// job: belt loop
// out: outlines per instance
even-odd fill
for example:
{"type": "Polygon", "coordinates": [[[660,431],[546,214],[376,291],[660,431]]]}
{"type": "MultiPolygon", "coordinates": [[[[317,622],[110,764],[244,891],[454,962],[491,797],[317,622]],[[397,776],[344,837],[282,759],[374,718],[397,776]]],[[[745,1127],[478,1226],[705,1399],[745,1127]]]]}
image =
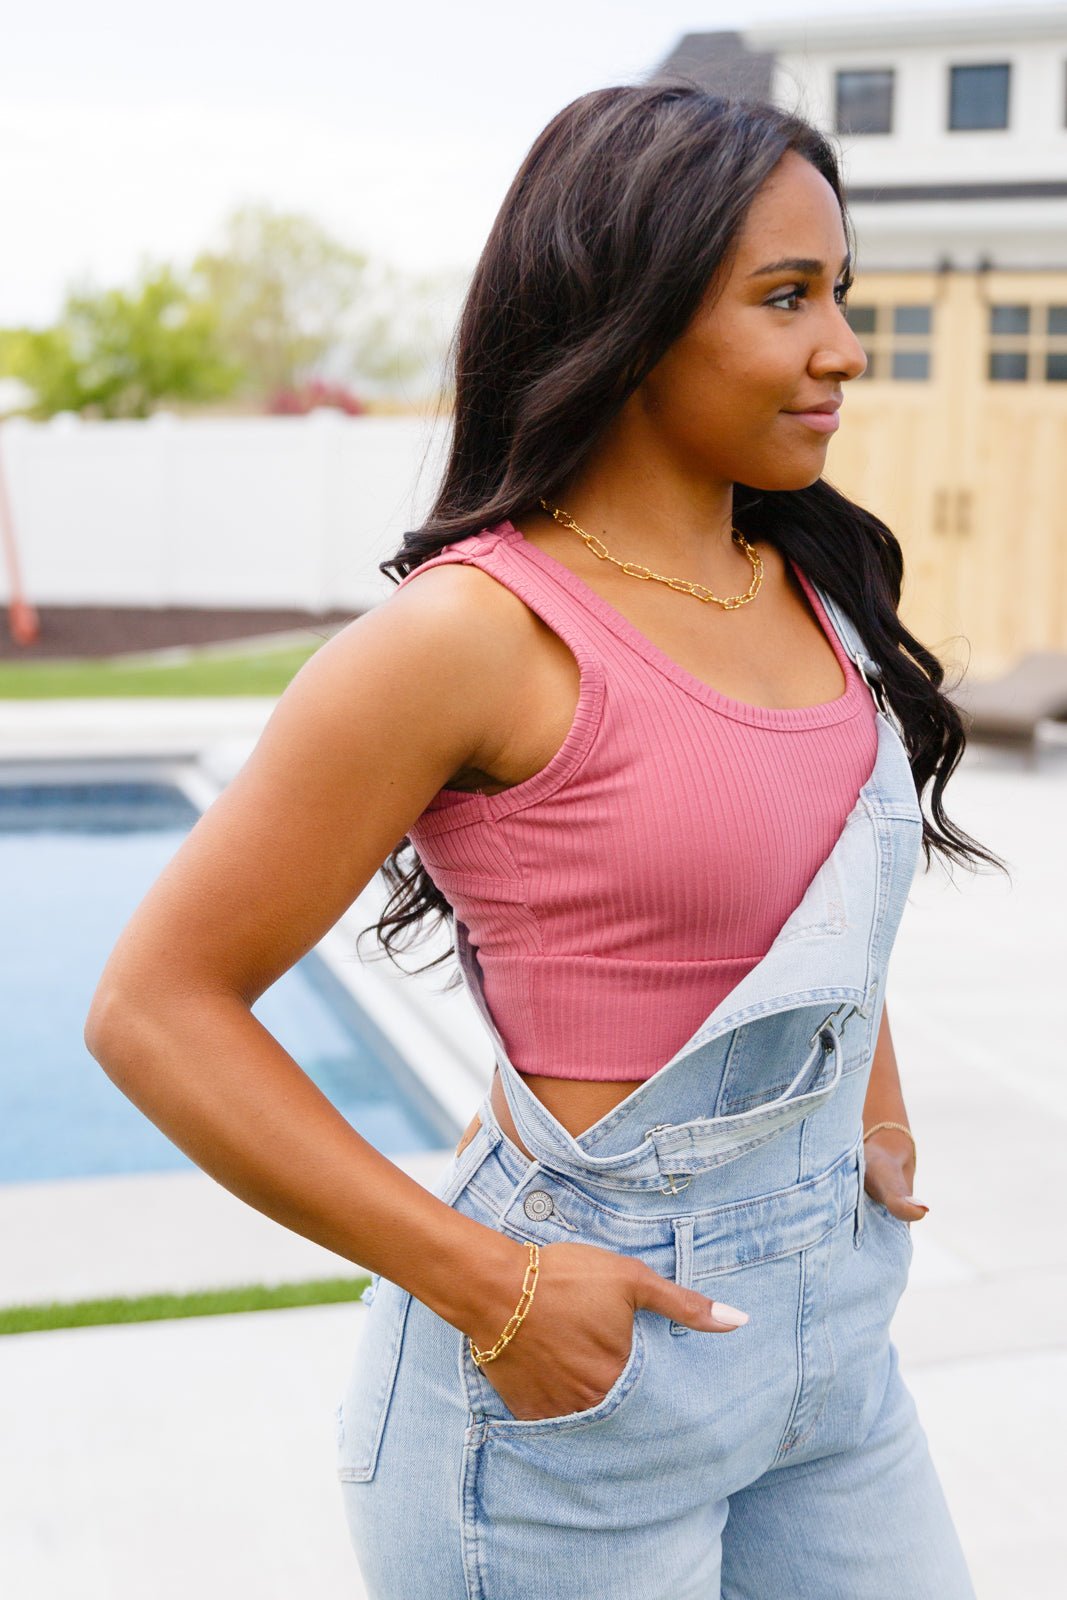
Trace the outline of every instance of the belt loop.
{"type": "MultiPolygon", "coordinates": [[[[692,1288],[694,1216],[688,1216],[671,1219],[675,1237],[675,1280],[678,1285],[685,1288],[692,1288]]],[[[683,1335],[691,1331],[684,1324],[671,1320],[669,1330],[672,1335],[683,1335]]]]}
{"type": "Polygon", "coordinates": [[[481,1126],[479,1131],[483,1134],[488,1145],[487,1153],[491,1153],[502,1141],[503,1135],[491,1099],[491,1095],[487,1093],[477,1110],[481,1126]]]}

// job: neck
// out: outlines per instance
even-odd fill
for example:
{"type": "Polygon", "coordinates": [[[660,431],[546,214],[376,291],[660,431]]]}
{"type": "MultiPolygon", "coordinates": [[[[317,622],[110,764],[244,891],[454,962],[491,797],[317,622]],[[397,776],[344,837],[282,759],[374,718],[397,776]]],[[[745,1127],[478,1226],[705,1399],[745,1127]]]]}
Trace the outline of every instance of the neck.
{"type": "Polygon", "coordinates": [[[601,539],[613,557],[646,565],[657,571],[725,588],[741,579],[743,588],[752,576],[749,559],[733,538],[733,483],[686,470],[685,465],[644,448],[636,452],[624,426],[617,428],[548,502],[571,516],[583,529],[601,539]]]}

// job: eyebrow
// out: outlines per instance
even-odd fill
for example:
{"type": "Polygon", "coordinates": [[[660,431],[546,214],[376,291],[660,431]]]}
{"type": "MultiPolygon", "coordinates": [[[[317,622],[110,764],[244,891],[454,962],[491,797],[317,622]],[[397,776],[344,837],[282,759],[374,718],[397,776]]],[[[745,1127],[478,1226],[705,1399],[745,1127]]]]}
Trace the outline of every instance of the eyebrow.
{"type": "MultiPolygon", "coordinates": [[[[748,275],[754,277],[773,274],[785,271],[795,271],[817,276],[823,272],[824,264],[821,260],[810,258],[785,258],[759,268],[748,275]]],[[[851,253],[847,253],[842,262],[840,272],[845,272],[851,264],[851,253]]]]}

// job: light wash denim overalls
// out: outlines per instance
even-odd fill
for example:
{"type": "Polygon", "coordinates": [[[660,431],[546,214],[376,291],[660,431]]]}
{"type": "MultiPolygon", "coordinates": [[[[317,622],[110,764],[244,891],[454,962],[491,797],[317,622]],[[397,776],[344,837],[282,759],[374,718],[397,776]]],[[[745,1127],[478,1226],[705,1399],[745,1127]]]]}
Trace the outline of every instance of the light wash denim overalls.
{"type": "Polygon", "coordinates": [[[890,955],[920,852],[921,813],[900,728],[881,696],[880,674],[848,617],[820,587],[818,596],[877,704],[877,760],[831,852],[766,954],[662,1068],[577,1139],[570,1136],[515,1072],[485,1001],[476,955],[458,918],[457,950],[466,983],[492,1037],[506,1100],[532,1163],[502,1133],[487,1096],[480,1109],[481,1126],[437,1189],[453,1208],[519,1240],[584,1242],[640,1258],[660,1274],[749,1312],[750,1322],[731,1333],[696,1333],[642,1308],[637,1311],[627,1364],[593,1409],[538,1421],[515,1420],[469,1353],[466,1337],[384,1277],[374,1281],[366,1326],[338,1413],[337,1467],[349,1529],[372,1600],[840,1600],[975,1600],[967,1566],[888,1328],[912,1260],[911,1227],[865,1195],[862,1115],[890,955]]]}

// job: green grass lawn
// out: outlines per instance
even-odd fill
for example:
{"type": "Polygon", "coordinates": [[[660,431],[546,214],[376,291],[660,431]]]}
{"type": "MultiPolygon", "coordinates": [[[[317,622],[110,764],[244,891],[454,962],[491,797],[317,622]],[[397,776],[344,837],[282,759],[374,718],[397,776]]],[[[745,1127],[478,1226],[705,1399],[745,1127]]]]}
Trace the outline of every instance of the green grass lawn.
{"type": "Polygon", "coordinates": [[[271,1286],[260,1285],[178,1294],[163,1294],[0,1308],[0,1336],[5,1335],[68,1328],[245,1312],[356,1301],[371,1280],[367,1274],[352,1277],[316,1280],[271,1286]]]}
{"type": "Polygon", "coordinates": [[[326,640],[314,639],[305,645],[250,652],[246,654],[213,652],[211,646],[191,652],[188,661],[153,662],[149,656],[93,660],[22,663],[0,663],[0,699],[36,700],[55,698],[89,698],[123,696],[207,697],[212,696],[279,696],[302,665],[326,640]]]}

